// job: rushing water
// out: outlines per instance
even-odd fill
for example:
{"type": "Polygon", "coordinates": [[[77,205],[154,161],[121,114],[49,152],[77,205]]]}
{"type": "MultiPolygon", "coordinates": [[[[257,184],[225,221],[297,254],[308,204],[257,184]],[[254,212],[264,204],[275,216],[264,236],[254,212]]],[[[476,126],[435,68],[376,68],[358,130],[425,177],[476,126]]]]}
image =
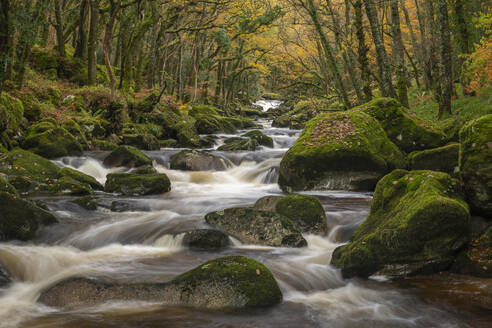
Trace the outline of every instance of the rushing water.
{"type": "MultiPolygon", "coordinates": [[[[166,194],[148,197],[122,197],[101,193],[98,211],[88,211],[70,202],[73,198],[63,197],[42,199],[60,220],[59,224],[46,228],[37,239],[30,243],[12,243],[0,244],[0,260],[6,267],[16,282],[7,289],[0,291],[0,327],[274,327],[474,327],[472,316],[467,313],[424,301],[410,288],[402,289],[380,276],[368,281],[342,279],[339,271],[329,265],[332,252],[340,244],[347,241],[353,231],[368,216],[371,194],[340,192],[310,192],[320,198],[324,206],[331,231],[328,236],[307,235],[308,247],[299,249],[264,247],[242,244],[235,239],[231,248],[218,252],[193,251],[182,247],[182,232],[192,229],[208,228],[203,218],[208,212],[230,207],[251,205],[261,196],[282,194],[276,182],[281,157],[295,141],[301,131],[273,128],[263,120],[264,132],[274,139],[275,149],[264,148],[255,152],[240,152],[228,153],[211,150],[229,163],[230,169],[222,172],[188,172],[169,170],[170,157],[179,150],[167,149],[146,153],[153,158],[156,169],[167,174],[172,182],[172,191],[166,194]],[[114,281],[129,282],[164,282],[208,260],[228,255],[244,255],[258,260],[271,269],[280,285],[284,296],[283,303],[273,308],[240,314],[224,314],[162,304],[135,302],[113,303],[77,311],[66,311],[46,307],[35,302],[41,290],[67,277],[79,275],[94,275],[114,281]],[[123,213],[110,212],[112,201],[125,202],[131,209],[123,213]]],[[[101,163],[106,153],[88,153],[83,157],[64,158],[55,162],[59,165],[76,168],[104,183],[108,173],[125,169],[107,169],[101,163]]],[[[228,136],[219,134],[218,145],[228,136]]],[[[264,107],[279,105],[269,102],[264,107]]]]}

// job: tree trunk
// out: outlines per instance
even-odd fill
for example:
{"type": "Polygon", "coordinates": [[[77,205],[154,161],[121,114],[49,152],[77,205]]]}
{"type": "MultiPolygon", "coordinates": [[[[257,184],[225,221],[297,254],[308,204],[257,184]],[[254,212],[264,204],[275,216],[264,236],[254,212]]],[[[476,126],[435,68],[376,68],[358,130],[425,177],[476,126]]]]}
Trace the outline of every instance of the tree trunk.
{"type": "Polygon", "coordinates": [[[87,34],[85,26],[88,4],[88,0],[81,0],[80,11],[79,15],[78,38],[77,45],[76,47],[74,57],[80,58],[85,60],[87,57],[87,34]]]}
{"type": "Polygon", "coordinates": [[[369,50],[366,44],[365,39],[365,35],[363,27],[362,0],[356,0],[353,4],[355,12],[355,22],[356,34],[358,42],[358,59],[360,67],[363,86],[363,90],[365,97],[365,101],[368,102],[372,99],[371,76],[369,68],[369,64],[367,55],[369,50]]]}
{"type": "Polygon", "coordinates": [[[374,0],[364,0],[366,12],[367,17],[368,17],[375,46],[376,50],[376,54],[379,71],[381,91],[382,95],[386,97],[391,97],[395,98],[396,96],[395,90],[392,81],[392,77],[391,70],[387,54],[385,47],[377,11],[376,5],[374,0]]]}
{"type": "Polygon", "coordinates": [[[451,113],[451,99],[453,92],[453,68],[452,53],[451,36],[449,22],[447,0],[438,0],[438,15],[440,26],[440,30],[441,64],[440,62],[442,85],[442,101],[439,110],[439,118],[444,114],[444,112],[451,113]]]}
{"type": "Polygon", "coordinates": [[[104,60],[107,71],[110,79],[110,84],[112,94],[115,90],[116,83],[115,79],[111,65],[112,41],[112,37],[114,24],[117,16],[121,7],[122,0],[117,0],[116,4],[111,7],[111,12],[109,20],[106,25],[103,44],[104,52],[104,60]]]}
{"type": "Polygon", "coordinates": [[[89,38],[88,49],[88,85],[95,85],[97,82],[97,68],[96,55],[98,36],[99,14],[99,0],[90,0],[90,11],[91,15],[90,24],[89,38]]]}
{"type": "Polygon", "coordinates": [[[395,59],[396,65],[397,84],[398,98],[402,105],[408,108],[409,104],[407,90],[408,81],[407,78],[407,71],[405,66],[404,49],[402,38],[400,23],[399,8],[399,0],[391,0],[391,14],[392,18],[391,25],[392,29],[393,47],[393,54],[395,59]]]}
{"type": "Polygon", "coordinates": [[[11,36],[12,30],[9,34],[9,0],[2,0],[0,4],[1,5],[0,12],[0,94],[3,89],[3,84],[6,78],[7,67],[9,51],[9,38],[13,36],[11,36]]]}
{"type": "MultiPolygon", "coordinates": [[[[400,0],[400,5],[404,14],[406,24],[409,30],[410,37],[414,53],[417,59],[419,66],[420,66],[422,70],[424,65],[423,63],[422,50],[419,46],[417,40],[409,14],[407,9],[405,5],[405,1],[404,0],[400,0]]],[[[419,72],[415,65],[412,62],[412,66],[414,66],[415,73],[416,78],[416,82],[420,89],[419,74],[419,72]]]]}
{"type": "Polygon", "coordinates": [[[418,20],[419,24],[420,36],[420,45],[422,60],[422,74],[424,79],[425,89],[427,90],[431,90],[433,86],[432,75],[432,70],[429,57],[429,50],[428,43],[426,39],[426,24],[423,16],[420,10],[418,0],[415,0],[416,10],[418,20]]]}
{"type": "Polygon", "coordinates": [[[439,38],[437,29],[437,25],[435,19],[435,9],[433,1],[426,1],[427,20],[430,33],[430,48],[429,57],[430,75],[430,79],[436,100],[441,106],[442,98],[442,91],[440,75],[439,52],[439,38]]]}
{"type": "Polygon", "coordinates": [[[58,52],[61,57],[65,57],[66,55],[65,45],[64,34],[64,28],[62,14],[62,0],[54,0],[55,13],[56,23],[55,27],[56,31],[57,43],[57,48],[58,52]]]}

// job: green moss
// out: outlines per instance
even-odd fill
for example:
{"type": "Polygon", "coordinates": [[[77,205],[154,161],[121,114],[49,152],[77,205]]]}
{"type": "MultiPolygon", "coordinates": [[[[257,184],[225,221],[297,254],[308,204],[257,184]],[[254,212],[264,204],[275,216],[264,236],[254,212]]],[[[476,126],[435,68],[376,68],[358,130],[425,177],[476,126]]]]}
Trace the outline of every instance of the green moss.
{"type": "Polygon", "coordinates": [[[218,115],[196,115],[195,118],[196,118],[195,127],[198,133],[203,134],[210,134],[222,132],[227,133],[235,133],[237,130],[233,123],[228,119],[218,115]]]}
{"type": "Polygon", "coordinates": [[[79,181],[74,179],[69,176],[63,176],[57,180],[55,183],[50,186],[49,191],[54,194],[58,194],[73,195],[80,196],[93,194],[93,190],[90,185],[79,181]]]}
{"type": "Polygon", "coordinates": [[[467,199],[471,206],[473,212],[488,217],[492,217],[492,113],[470,122],[460,131],[460,140],[461,144],[459,161],[460,171],[467,199]]]}
{"type": "Polygon", "coordinates": [[[82,153],[82,147],[72,134],[63,128],[54,128],[38,133],[31,131],[22,143],[22,147],[31,151],[41,156],[48,158],[53,158],[67,156],[80,156],[82,153]]]}
{"type": "Polygon", "coordinates": [[[355,232],[351,239],[351,243],[337,248],[333,254],[332,264],[341,269],[345,277],[358,276],[366,277],[375,273],[400,276],[438,272],[449,268],[456,252],[469,240],[469,222],[470,218],[468,206],[461,197],[458,182],[445,173],[430,171],[414,171],[396,170],[386,176],[378,183],[371,206],[370,214],[355,232]]]}
{"type": "Polygon", "coordinates": [[[128,173],[112,173],[107,176],[107,181],[105,185],[105,191],[111,193],[119,193],[125,195],[144,195],[159,194],[171,191],[171,184],[169,178],[164,174],[143,174],[145,175],[128,173]]]}
{"type": "Polygon", "coordinates": [[[62,127],[67,130],[70,134],[72,134],[79,143],[85,146],[87,146],[88,142],[84,131],[80,126],[80,125],[73,120],[69,120],[62,123],[62,127]]]}
{"type": "Polygon", "coordinates": [[[189,115],[196,117],[200,115],[208,115],[206,116],[215,115],[219,115],[219,109],[215,107],[207,105],[194,105],[190,111],[189,110],[189,115]]]}
{"type": "Polygon", "coordinates": [[[116,166],[137,167],[145,165],[152,165],[152,160],[148,156],[144,154],[136,148],[131,146],[120,146],[110,153],[104,160],[104,165],[113,167],[116,166]]]}
{"type": "Polygon", "coordinates": [[[111,125],[109,121],[99,118],[88,116],[81,117],[74,117],[73,119],[83,130],[87,138],[103,138],[109,134],[110,126],[111,125]]]}
{"type": "Polygon", "coordinates": [[[160,146],[159,142],[155,136],[150,134],[125,134],[123,135],[122,136],[123,144],[128,145],[129,145],[145,150],[159,150],[160,146]]]}
{"type": "Polygon", "coordinates": [[[411,116],[403,106],[394,99],[390,98],[375,98],[374,100],[357,108],[372,116],[379,121],[389,138],[393,142],[401,149],[406,152],[431,148],[435,148],[441,146],[446,142],[447,138],[443,132],[437,126],[430,122],[424,120],[415,116],[411,116]]]}
{"type": "Polygon", "coordinates": [[[273,148],[273,139],[270,137],[262,133],[261,131],[257,130],[252,130],[254,131],[249,131],[241,136],[246,137],[248,137],[252,139],[257,141],[259,145],[265,146],[268,147],[273,148]]]}
{"type": "Polygon", "coordinates": [[[131,123],[127,123],[123,125],[122,133],[125,134],[143,134],[152,135],[157,138],[160,138],[164,136],[164,129],[162,126],[155,124],[150,123],[142,124],[131,123]]]}
{"type": "Polygon", "coordinates": [[[176,148],[177,144],[177,141],[174,139],[169,139],[165,140],[159,140],[159,144],[161,148],[176,148]]]}
{"type": "Polygon", "coordinates": [[[313,233],[324,233],[328,232],[328,228],[326,219],[325,212],[318,198],[313,196],[297,194],[291,194],[279,199],[275,207],[276,212],[292,220],[299,228],[302,232],[313,233]]]}
{"type": "Polygon", "coordinates": [[[459,172],[458,161],[460,144],[453,143],[442,147],[420,151],[413,152],[408,156],[410,170],[429,170],[445,172],[454,176],[459,172]]]}
{"type": "Polygon", "coordinates": [[[459,254],[457,258],[453,269],[459,273],[464,274],[487,278],[492,278],[492,227],[489,227],[487,231],[477,238],[474,238],[467,249],[459,254]]]}
{"type": "Polygon", "coordinates": [[[282,302],[282,294],[275,279],[269,269],[262,264],[254,260],[240,256],[230,256],[213,260],[205,263],[196,268],[177,277],[172,281],[179,284],[184,290],[183,291],[191,293],[196,289],[203,285],[212,282],[223,284],[233,283],[236,288],[241,292],[246,299],[245,308],[270,306],[282,302]]]}
{"type": "Polygon", "coordinates": [[[95,139],[91,141],[95,150],[106,151],[111,151],[115,150],[118,146],[118,145],[112,142],[104,140],[95,139]]]}
{"type": "Polygon", "coordinates": [[[201,139],[196,130],[194,125],[194,121],[189,119],[183,119],[178,122],[175,127],[177,134],[176,136],[179,146],[184,147],[199,148],[201,145],[201,139]]]}
{"type": "Polygon", "coordinates": [[[258,146],[258,142],[256,140],[248,138],[247,139],[231,138],[230,139],[225,141],[225,144],[219,147],[218,150],[221,151],[252,151],[256,150],[258,146]]]}
{"type": "Polygon", "coordinates": [[[94,211],[97,210],[97,203],[95,202],[96,198],[95,197],[91,195],[87,195],[73,200],[71,202],[78,205],[83,208],[90,211],[94,211]]]}
{"type": "Polygon", "coordinates": [[[406,159],[397,147],[389,140],[378,122],[370,116],[360,111],[349,111],[340,113],[321,114],[307,123],[304,131],[294,145],[283,157],[280,166],[279,184],[285,190],[305,190],[317,188],[328,189],[372,190],[378,179],[393,169],[406,167],[406,159]]]}
{"type": "Polygon", "coordinates": [[[95,190],[103,190],[104,188],[96,179],[92,177],[74,169],[68,168],[64,168],[59,171],[59,178],[66,177],[68,177],[77,181],[88,185],[95,190]]]}
{"type": "Polygon", "coordinates": [[[15,196],[19,196],[18,192],[17,191],[14,186],[13,186],[5,180],[0,176],[0,192],[3,192],[8,193],[15,196]]]}
{"type": "Polygon", "coordinates": [[[3,91],[0,95],[0,133],[6,131],[10,133],[17,131],[22,120],[24,112],[24,108],[22,103],[20,100],[12,97],[3,91]]]}

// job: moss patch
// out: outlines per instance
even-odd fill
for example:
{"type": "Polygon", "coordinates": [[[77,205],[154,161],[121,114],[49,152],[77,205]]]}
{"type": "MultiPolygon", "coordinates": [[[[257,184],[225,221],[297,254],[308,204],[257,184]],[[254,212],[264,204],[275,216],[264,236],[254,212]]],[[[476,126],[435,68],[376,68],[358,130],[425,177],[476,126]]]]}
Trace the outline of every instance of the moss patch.
{"type": "Polygon", "coordinates": [[[149,157],[141,152],[137,148],[130,146],[119,146],[107,156],[104,160],[104,165],[112,167],[117,167],[121,166],[130,167],[137,167],[145,165],[151,165],[152,161],[149,157]]]}
{"type": "Polygon", "coordinates": [[[111,193],[117,193],[127,195],[139,196],[144,195],[159,194],[171,191],[171,184],[169,178],[164,174],[146,174],[144,175],[128,173],[112,173],[107,176],[107,180],[105,186],[105,191],[111,193]]]}
{"type": "Polygon", "coordinates": [[[46,158],[54,158],[66,156],[80,156],[82,153],[82,147],[72,134],[63,128],[54,128],[41,132],[37,132],[33,128],[22,143],[22,147],[46,158]]]}
{"type": "Polygon", "coordinates": [[[319,233],[323,234],[328,232],[328,228],[326,220],[325,212],[318,198],[313,196],[297,194],[291,194],[279,199],[275,207],[276,212],[289,218],[297,225],[302,232],[311,233],[319,233]]]}
{"type": "Polygon", "coordinates": [[[459,170],[458,160],[459,158],[459,152],[460,144],[454,143],[442,147],[420,151],[413,152],[408,156],[410,170],[429,170],[445,172],[454,176],[458,176],[459,170]]]}

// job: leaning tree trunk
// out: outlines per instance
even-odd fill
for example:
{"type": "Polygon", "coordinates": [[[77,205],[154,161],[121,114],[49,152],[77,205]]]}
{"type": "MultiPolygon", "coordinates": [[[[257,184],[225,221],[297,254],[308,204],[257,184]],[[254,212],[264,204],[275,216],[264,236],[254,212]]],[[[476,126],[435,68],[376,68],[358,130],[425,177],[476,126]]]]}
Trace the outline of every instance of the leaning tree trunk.
{"type": "Polygon", "coordinates": [[[97,82],[97,68],[96,55],[98,36],[99,14],[99,0],[90,0],[90,10],[91,14],[90,25],[89,37],[88,50],[88,85],[95,85],[97,82]]]}
{"type": "Polygon", "coordinates": [[[391,97],[395,98],[396,96],[395,90],[392,81],[392,75],[387,53],[385,47],[381,28],[376,6],[374,0],[364,0],[365,7],[367,16],[371,27],[371,31],[373,38],[376,50],[376,54],[379,70],[381,90],[382,95],[386,97],[391,97]]]}
{"type": "Polygon", "coordinates": [[[397,85],[398,99],[402,105],[408,108],[409,106],[408,96],[407,89],[408,82],[407,77],[407,71],[405,66],[404,49],[400,24],[399,7],[399,0],[391,0],[391,13],[392,19],[391,26],[393,42],[393,54],[395,59],[396,65],[397,85]]]}
{"type": "Polygon", "coordinates": [[[438,17],[440,25],[440,30],[441,64],[440,62],[442,85],[442,101],[439,110],[439,117],[441,117],[444,112],[451,113],[451,99],[453,92],[453,68],[452,53],[451,36],[449,22],[447,0],[438,0],[438,17]]]}

